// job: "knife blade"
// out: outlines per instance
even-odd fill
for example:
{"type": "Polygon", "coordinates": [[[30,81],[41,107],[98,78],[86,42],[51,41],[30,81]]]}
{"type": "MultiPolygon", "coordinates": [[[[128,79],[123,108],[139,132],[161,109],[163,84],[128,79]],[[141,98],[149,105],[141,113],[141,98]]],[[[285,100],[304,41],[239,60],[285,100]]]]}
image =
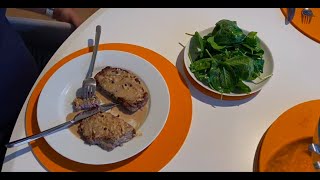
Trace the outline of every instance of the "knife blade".
{"type": "Polygon", "coordinates": [[[99,106],[82,112],[77,115],[71,120],[59,125],[46,130],[37,134],[11,142],[5,145],[8,148],[15,147],[24,144],[49,135],[71,126],[82,120],[94,115],[100,112],[104,112],[109,110],[115,106],[119,105],[118,104],[112,103],[110,104],[104,104],[99,106]]]}
{"type": "Polygon", "coordinates": [[[320,147],[320,138],[319,140],[320,134],[320,117],[319,117],[317,126],[315,132],[313,139],[313,142],[319,145],[320,147]]]}
{"type": "Polygon", "coordinates": [[[309,144],[309,151],[311,151],[312,160],[315,170],[320,171],[320,143],[319,139],[320,133],[320,119],[319,117],[318,121],[314,134],[313,138],[313,142],[310,146],[309,144]]]}
{"type": "Polygon", "coordinates": [[[288,9],[288,13],[287,18],[288,23],[291,23],[292,19],[293,20],[295,13],[295,8],[286,8],[288,9]]]}
{"type": "Polygon", "coordinates": [[[109,110],[115,106],[119,104],[112,103],[110,104],[105,104],[101,105],[96,108],[92,108],[88,110],[84,111],[80,113],[71,120],[67,122],[70,122],[70,124],[74,124],[78,122],[95,114],[100,112],[104,112],[109,110]]]}

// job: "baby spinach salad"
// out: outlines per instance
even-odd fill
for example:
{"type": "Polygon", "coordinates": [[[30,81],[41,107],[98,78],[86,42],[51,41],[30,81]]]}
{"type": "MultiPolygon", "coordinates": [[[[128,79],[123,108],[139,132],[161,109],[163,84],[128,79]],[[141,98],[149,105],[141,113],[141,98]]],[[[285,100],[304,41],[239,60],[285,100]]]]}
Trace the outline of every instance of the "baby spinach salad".
{"type": "Polygon", "coordinates": [[[250,93],[251,89],[243,82],[245,81],[249,82],[260,76],[263,71],[264,61],[263,56],[264,52],[260,46],[260,42],[257,36],[257,32],[250,32],[246,35],[237,25],[236,21],[232,21],[224,19],[217,22],[212,32],[203,37],[196,31],[190,41],[189,56],[191,62],[190,69],[197,79],[213,89],[222,93],[250,93]]]}

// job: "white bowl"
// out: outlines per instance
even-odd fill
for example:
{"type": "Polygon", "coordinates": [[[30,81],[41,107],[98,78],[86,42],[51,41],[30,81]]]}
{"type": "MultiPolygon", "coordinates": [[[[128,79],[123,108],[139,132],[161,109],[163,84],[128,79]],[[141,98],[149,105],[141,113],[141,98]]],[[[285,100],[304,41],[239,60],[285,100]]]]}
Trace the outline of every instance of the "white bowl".
{"type": "MultiPolygon", "coordinates": [[[[274,64],[273,58],[271,53],[269,49],[265,43],[259,38],[261,46],[261,47],[264,51],[264,53],[263,57],[265,61],[264,64],[263,73],[261,73],[260,77],[266,77],[272,74],[273,74],[274,64]]],[[[191,61],[188,55],[189,54],[189,50],[191,38],[190,39],[186,46],[185,45],[184,56],[184,63],[187,70],[190,76],[200,85],[206,89],[212,92],[219,94],[221,94],[222,93],[213,89],[212,89],[197,79],[191,71],[189,67],[190,67],[191,61]]],[[[251,91],[250,93],[232,93],[224,94],[222,95],[229,96],[246,96],[257,92],[261,90],[263,86],[267,84],[270,79],[270,77],[262,82],[258,84],[257,84],[250,82],[244,82],[246,85],[250,87],[251,91]]],[[[214,28],[215,27],[211,27],[209,28],[199,32],[200,36],[202,37],[210,33],[211,33],[214,28]]],[[[246,34],[250,31],[244,30],[242,29],[245,34],[246,34]]],[[[255,79],[259,81],[259,78],[255,79]]],[[[259,32],[258,35],[259,37],[259,32]]]]}

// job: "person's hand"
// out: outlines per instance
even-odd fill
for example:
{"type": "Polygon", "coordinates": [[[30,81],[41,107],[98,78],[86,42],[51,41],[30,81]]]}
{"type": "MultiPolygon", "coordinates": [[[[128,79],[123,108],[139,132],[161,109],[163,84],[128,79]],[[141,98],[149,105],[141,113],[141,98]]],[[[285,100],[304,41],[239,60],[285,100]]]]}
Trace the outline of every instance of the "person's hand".
{"type": "Polygon", "coordinates": [[[70,23],[74,25],[75,27],[79,27],[83,22],[83,21],[78,15],[72,8],[55,8],[53,14],[53,18],[59,21],[70,23]]]}

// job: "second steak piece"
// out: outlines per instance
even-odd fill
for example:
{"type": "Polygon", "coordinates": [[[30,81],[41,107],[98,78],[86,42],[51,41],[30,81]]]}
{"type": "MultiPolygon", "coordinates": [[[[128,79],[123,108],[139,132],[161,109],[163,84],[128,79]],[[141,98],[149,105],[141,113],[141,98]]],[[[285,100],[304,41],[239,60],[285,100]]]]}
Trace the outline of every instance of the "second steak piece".
{"type": "Polygon", "coordinates": [[[97,85],[113,98],[120,103],[123,107],[132,112],[135,112],[146,104],[148,100],[148,92],[146,88],[138,77],[132,73],[126,70],[119,68],[115,68],[108,66],[95,75],[96,82],[97,80],[97,85]]]}
{"type": "Polygon", "coordinates": [[[100,146],[103,150],[111,151],[115,148],[129,141],[135,137],[136,133],[135,129],[129,124],[123,120],[115,116],[110,113],[105,112],[103,113],[99,113],[92,116],[86,119],[81,122],[78,128],[78,132],[81,136],[81,137],[87,144],[100,146]]]}

